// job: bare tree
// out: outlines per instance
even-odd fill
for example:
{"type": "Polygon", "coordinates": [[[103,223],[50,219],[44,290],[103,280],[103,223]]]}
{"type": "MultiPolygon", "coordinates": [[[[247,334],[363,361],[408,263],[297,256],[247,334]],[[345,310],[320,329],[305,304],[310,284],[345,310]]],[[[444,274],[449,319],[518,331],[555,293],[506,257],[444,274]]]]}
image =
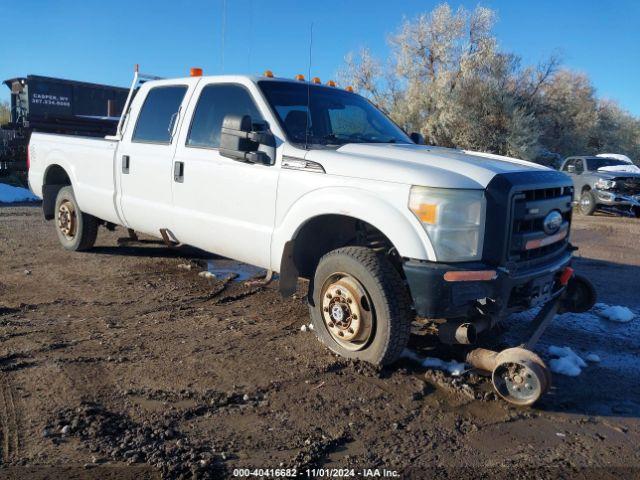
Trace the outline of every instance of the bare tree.
{"type": "Polygon", "coordinates": [[[8,102],[4,101],[5,102],[0,102],[0,125],[2,125],[10,121],[10,106],[8,102]]]}

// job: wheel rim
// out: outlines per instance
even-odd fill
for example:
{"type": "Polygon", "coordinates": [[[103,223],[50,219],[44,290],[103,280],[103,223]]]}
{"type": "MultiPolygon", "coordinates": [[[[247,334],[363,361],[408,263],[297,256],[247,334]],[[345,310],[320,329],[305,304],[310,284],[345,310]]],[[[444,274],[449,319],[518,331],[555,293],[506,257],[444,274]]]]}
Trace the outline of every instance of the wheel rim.
{"type": "Polygon", "coordinates": [[[551,386],[551,378],[548,369],[544,363],[537,355],[530,351],[515,347],[499,353],[497,359],[497,364],[492,373],[492,382],[497,393],[505,400],[516,405],[531,405],[541,397],[551,386]]]}
{"type": "Polygon", "coordinates": [[[358,280],[348,274],[340,273],[332,276],[326,281],[322,290],[322,315],[326,329],[335,342],[347,350],[356,351],[366,347],[373,334],[375,317],[373,313],[369,296],[366,290],[358,280]]]}
{"type": "Polygon", "coordinates": [[[583,211],[587,211],[590,209],[591,205],[591,198],[587,195],[583,195],[580,201],[580,206],[583,211]]]}
{"type": "Polygon", "coordinates": [[[63,236],[69,240],[75,238],[77,227],[77,217],[75,208],[72,202],[68,200],[63,200],[58,209],[57,222],[58,227],[63,236]]]}
{"type": "Polygon", "coordinates": [[[499,365],[494,371],[492,376],[494,385],[497,391],[503,398],[511,403],[519,405],[529,405],[535,402],[544,393],[546,380],[544,374],[533,364],[509,362],[499,365]]]}

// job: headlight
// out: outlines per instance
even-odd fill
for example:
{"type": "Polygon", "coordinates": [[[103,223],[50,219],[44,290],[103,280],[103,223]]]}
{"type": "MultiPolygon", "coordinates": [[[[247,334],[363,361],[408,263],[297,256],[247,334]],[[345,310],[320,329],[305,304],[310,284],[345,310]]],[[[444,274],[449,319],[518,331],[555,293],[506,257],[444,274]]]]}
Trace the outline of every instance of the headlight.
{"type": "Polygon", "coordinates": [[[441,189],[417,186],[413,186],[410,192],[409,207],[421,222],[431,241],[438,261],[449,262],[479,260],[482,255],[486,203],[483,190],[451,189],[441,189]]]}
{"type": "Polygon", "coordinates": [[[600,178],[594,184],[595,188],[603,190],[611,189],[615,187],[616,186],[616,182],[612,180],[604,179],[600,178]]]}

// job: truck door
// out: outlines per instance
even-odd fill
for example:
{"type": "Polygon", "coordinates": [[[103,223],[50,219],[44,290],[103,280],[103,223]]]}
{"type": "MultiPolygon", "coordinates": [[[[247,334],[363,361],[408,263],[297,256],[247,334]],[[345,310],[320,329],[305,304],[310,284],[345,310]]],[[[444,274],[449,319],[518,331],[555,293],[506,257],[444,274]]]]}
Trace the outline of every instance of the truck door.
{"type": "Polygon", "coordinates": [[[189,86],[189,79],[182,84],[155,84],[144,96],[144,91],[139,92],[134,101],[131,108],[133,124],[128,124],[116,156],[115,167],[119,176],[119,205],[127,227],[158,237],[160,229],[168,227],[172,204],[172,159],[175,152],[175,134],[178,129],[189,86]]]}
{"type": "Polygon", "coordinates": [[[581,174],[583,170],[582,159],[568,159],[562,167],[562,171],[571,177],[572,181],[574,185],[574,199],[579,199],[581,192],[581,186],[580,182],[581,178],[581,174]]]}
{"type": "Polygon", "coordinates": [[[237,83],[203,82],[196,87],[185,118],[192,120],[182,128],[174,160],[174,204],[173,227],[179,240],[202,249],[265,268],[270,267],[270,242],[274,224],[275,202],[278,177],[278,167],[274,166],[244,163],[221,156],[218,151],[222,121],[226,114],[249,114],[254,123],[263,122],[263,116],[247,86],[237,83]]]}

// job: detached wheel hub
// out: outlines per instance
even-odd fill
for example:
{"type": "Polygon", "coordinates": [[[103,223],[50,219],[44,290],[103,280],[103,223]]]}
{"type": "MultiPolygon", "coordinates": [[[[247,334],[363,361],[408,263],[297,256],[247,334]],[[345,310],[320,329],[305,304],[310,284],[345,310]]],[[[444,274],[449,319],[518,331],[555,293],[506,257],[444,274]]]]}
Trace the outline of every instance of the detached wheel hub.
{"type": "Polygon", "coordinates": [[[510,403],[518,405],[531,405],[536,401],[549,389],[551,382],[550,374],[545,364],[534,352],[521,348],[512,348],[500,352],[496,357],[496,365],[492,373],[492,380],[494,387],[499,395],[510,403]]]}
{"type": "Polygon", "coordinates": [[[358,350],[365,347],[373,332],[373,314],[368,310],[370,304],[366,290],[355,278],[345,274],[337,274],[329,279],[326,283],[322,293],[322,314],[325,325],[332,338],[342,346],[350,350],[358,350]]]}

